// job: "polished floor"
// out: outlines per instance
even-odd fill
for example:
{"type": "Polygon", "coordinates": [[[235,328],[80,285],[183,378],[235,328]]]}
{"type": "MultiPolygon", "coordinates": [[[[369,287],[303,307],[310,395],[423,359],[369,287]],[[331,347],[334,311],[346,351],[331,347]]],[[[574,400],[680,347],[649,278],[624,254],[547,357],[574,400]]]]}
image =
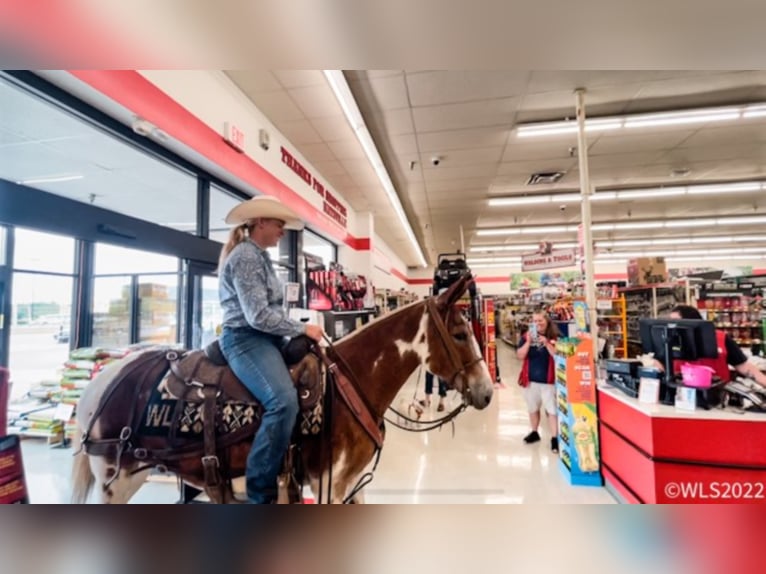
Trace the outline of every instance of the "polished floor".
{"type": "MultiPolygon", "coordinates": [[[[547,432],[542,428],[543,441],[532,445],[525,445],[522,439],[529,432],[528,419],[519,387],[515,383],[519,366],[511,348],[501,341],[498,350],[501,374],[506,387],[498,389],[491,405],[484,411],[467,410],[457,418],[453,429],[450,425],[428,433],[409,433],[389,426],[386,443],[374,480],[365,490],[366,502],[385,504],[548,504],[614,503],[612,496],[603,488],[570,486],[558,466],[557,455],[550,452],[547,432]]],[[[23,455],[32,503],[63,503],[68,502],[72,449],[51,449],[39,441],[31,439],[23,441],[23,455]]],[[[173,503],[178,500],[178,489],[174,479],[146,482],[132,503],[158,504],[173,503]]],[[[415,392],[422,398],[422,383],[415,377],[403,388],[394,406],[402,407],[411,401],[415,392]]],[[[435,399],[423,418],[437,416],[435,399]]]]}

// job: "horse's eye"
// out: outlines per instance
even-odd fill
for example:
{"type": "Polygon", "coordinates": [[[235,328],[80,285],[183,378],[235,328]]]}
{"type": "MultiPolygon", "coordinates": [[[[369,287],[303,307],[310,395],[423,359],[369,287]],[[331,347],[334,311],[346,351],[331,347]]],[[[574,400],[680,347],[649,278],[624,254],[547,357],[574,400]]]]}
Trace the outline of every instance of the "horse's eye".
{"type": "Polygon", "coordinates": [[[461,342],[466,342],[468,337],[467,334],[463,333],[459,333],[454,335],[454,339],[461,342]]]}

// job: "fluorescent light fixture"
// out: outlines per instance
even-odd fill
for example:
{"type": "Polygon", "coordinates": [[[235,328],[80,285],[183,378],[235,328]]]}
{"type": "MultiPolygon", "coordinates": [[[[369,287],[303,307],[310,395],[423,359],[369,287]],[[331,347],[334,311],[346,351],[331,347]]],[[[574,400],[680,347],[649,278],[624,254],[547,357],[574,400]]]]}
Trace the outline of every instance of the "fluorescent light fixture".
{"type": "Polygon", "coordinates": [[[519,228],[521,229],[520,233],[524,234],[537,233],[563,233],[575,231],[577,230],[577,226],[567,225],[555,225],[553,226],[544,226],[533,228],[519,228]]]}
{"type": "Polygon", "coordinates": [[[427,267],[427,263],[422,249],[407,218],[393,184],[374,143],[357,104],[341,70],[324,70],[324,74],[338,101],[350,126],[354,132],[375,172],[415,251],[422,267],[427,267]]]}
{"type": "MultiPolygon", "coordinates": [[[[576,121],[564,121],[560,122],[556,122],[533,124],[517,127],[517,137],[521,138],[526,137],[546,136],[553,135],[576,134],[578,129],[576,121]]],[[[586,132],[600,132],[620,129],[623,125],[621,119],[593,119],[587,121],[585,127],[586,132]]]]}
{"type": "Polygon", "coordinates": [[[18,184],[24,185],[28,185],[46,183],[53,183],[70,181],[83,179],[85,175],[77,174],[72,175],[48,176],[47,177],[31,178],[17,181],[18,184]]]}
{"type": "Polygon", "coordinates": [[[475,264],[492,263],[503,263],[507,264],[512,263],[521,263],[521,257],[495,257],[493,258],[471,258],[466,260],[466,263],[470,266],[475,264]]]}
{"type": "Polygon", "coordinates": [[[590,197],[591,201],[609,201],[617,199],[617,192],[611,191],[601,191],[603,192],[593,193],[590,197]]]}
{"type": "MultiPolygon", "coordinates": [[[[515,244],[513,245],[480,245],[469,248],[469,251],[479,253],[506,252],[534,252],[540,247],[539,244],[515,244]]],[[[560,249],[575,248],[578,244],[575,242],[565,242],[563,243],[554,243],[554,249],[560,249]]]]}
{"type": "Polygon", "coordinates": [[[516,264],[510,263],[479,263],[477,264],[471,264],[472,269],[485,268],[510,268],[516,270],[520,270],[520,266],[517,262],[516,264]]]}
{"type": "Polygon", "coordinates": [[[482,246],[470,247],[468,251],[475,252],[484,252],[507,251],[533,251],[539,248],[539,245],[535,244],[523,244],[521,245],[509,245],[487,246],[482,246]]]}
{"type": "MultiPolygon", "coordinates": [[[[645,200],[665,197],[700,196],[712,194],[747,193],[766,190],[766,182],[756,181],[665,187],[643,188],[638,189],[597,191],[590,196],[591,201],[645,200]]],[[[493,197],[487,201],[490,207],[509,207],[538,204],[557,203],[573,203],[581,201],[582,197],[580,193],[567,192],[563,193],[544,194],[526,197],[507,196],[503,197],[493,197]]]]}
{"type": "Polygon", "coordinates": [[[701,227],[712,226],[716,224],[716,218],[703,218],[701,219],[677,220],[670,220],[666,221],[664,227],[667,228],[676,228],[697,227],[701,227]]]}
{"type": "Polygon", "coordinates": [[[671,126],[699,123],[710,123],[722,121],[729,121],[736,120],[741,118],[741,111],[734,109],[730,110],[710,113],[696,112],[657,114],[649,117],[625,119],[624,127],[629,129],[636,128],[671,126]]]}
{"type": "MultiPolygon", "coordinates": [[[[585,133],[591,132],[614,131],[622,129],[633,129],[694,124],[700,124],[752,119],[766,116],[766,103],[755,103],[746,105],[716,107],[688,110],[625,115],[599,118],[585,118],[585,133]]],[[[516,126],[516,134],[518,138],[537,137],[577,134],[577,123],[573,120],[541,122],[516,126]]]]}
{"type": "MultiPolygon", "coordinates": [[[[624,221],[607,223],[592,224],[592,231],[608,231],[674,228],[687,228],[691,227],[741,225],[766,223],[766,215],[758,216],[730,216],[711,218],[691,218],[660,221],[628,222],[624,221]]],[[[531,226],[510,228],[488,229],[479,229],[476,234],[482,236],[516,234],[539,234],[573,232],[577,231],[577,225],[545,226],[531,226]]]]}
{"type": "Polygon", "coordinates": [[[613,258],[617,258],[622,259],[626,258],[647,257],[661,257],[692,256],[696,257],[711,256],[716,256],[727,257],[731,255],[740,255],[751,254],[750,257],[759,254],[766,254],[766,247],[760,247],[758,248],[736,248],[714,249],[692,249],[670,250],[666,249],[656,250],[644,250],[623,252],[605,253],[596,255],[596,260],[605,260],[613,258]]]}
{"type": "Polygon", "coordinates": [[[642,189],[619,191],[616,193],[617,199],[637,199],[661,197],[665,197],[685,195],[687,190],[683,187],[673,187],[669,188],[649,189],[642,189]]]}
{"type": "Polygon", "coordinates": [[[510,235],[515,235],[521,233],[521,228],[504,228],[502,229],[481,229],[477,230],[477,236],[487,236],[510,235]]]}

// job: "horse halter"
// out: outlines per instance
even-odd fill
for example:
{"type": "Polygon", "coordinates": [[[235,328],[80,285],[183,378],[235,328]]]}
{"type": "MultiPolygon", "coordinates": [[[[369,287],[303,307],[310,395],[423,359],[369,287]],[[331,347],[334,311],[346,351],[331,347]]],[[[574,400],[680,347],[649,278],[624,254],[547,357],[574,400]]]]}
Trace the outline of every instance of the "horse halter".
{"type": "MultiPolygon", "coordinates": [[[[483,360],[482,356],[475,357],[467,363],[463,364],[460,359],[459,353],[446,325],[445,319],[439,313],[433,298],[429,298],[427,302],[428,311],[434,322],[437,331],[446,351],[452,366],[453,371],[451,376],[447,378],[448,386],[455,389],[455,380],[459,375],[463,375],[464,384],[467,385],[467,370],[483,360]]],[[[456,389],[463,394],[464,389],[456,389]]],[[[465,389],[465,393],[470,393],[470,389],[465,389]]],[[[449,313],[449,307],[447,313],[449,313]]]]}

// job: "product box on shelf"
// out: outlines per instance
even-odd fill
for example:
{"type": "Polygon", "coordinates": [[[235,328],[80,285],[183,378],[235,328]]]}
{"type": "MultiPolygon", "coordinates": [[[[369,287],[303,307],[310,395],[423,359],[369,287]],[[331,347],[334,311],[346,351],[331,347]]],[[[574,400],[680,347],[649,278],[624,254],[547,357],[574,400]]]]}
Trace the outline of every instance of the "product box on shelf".
{"type": "Polygon", "coordinates": [[[19,437],[15,435],[0,437],[0,504],[25,504],[29,502],[19,437]]]}
{"type": "Polygon", "coordinates": [[[485,343],[484,348],[484,357],[488,367],[491,376],[497,380],[497,364],[496,349],[495,314],[496,312],[494,299],[485,299],[483,302],[484,308],[483,310],[485,319],[483,327],[483,339],[485,343]]]}
{"type": "Polygon", "coordinates": [[[589,335],[581,334],[574,338],[562,338],[557,342],[555,355],[557,408],[559,427],[559,442],[560,466],[572,485],[591,486],[602,486],[603,482],[600,470],[600,457],[595,368],[592,351],[593,343],[589,335]]]}
{"type": "Polygon", "coordinates": [[[628,279],[628,285],[633,286],[649,285],[663,283],[667,282],[669,277],[666,263],[664,257],[642,257],[629,260],[627,269],[628,279]]]}

